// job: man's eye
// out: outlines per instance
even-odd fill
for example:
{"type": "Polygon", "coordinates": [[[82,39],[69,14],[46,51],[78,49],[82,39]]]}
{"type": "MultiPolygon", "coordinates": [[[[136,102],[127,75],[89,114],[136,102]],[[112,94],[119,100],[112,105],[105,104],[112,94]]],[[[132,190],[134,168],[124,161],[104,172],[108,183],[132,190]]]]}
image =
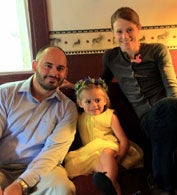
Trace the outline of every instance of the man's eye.
{"type": "Polygon", "coordinates": [[[44,66],[49,69],[52,68],[52,64],[48,63],[45,63],[44,66]]]}
{"type": "Polygon", "coordinates": [[[58,68],[57,66],[57,71],[61,71],[65,70],[65,67],[63,66],[59,66],[58,68]]]}

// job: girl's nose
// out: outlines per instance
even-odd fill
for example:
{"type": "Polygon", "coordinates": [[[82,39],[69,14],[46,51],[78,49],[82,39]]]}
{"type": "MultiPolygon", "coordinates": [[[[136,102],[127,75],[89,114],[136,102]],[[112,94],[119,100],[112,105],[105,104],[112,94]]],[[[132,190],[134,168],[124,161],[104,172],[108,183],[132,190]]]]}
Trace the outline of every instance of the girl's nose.
{"type": "Polygon", "coordinates": [[[94,101],[92,101],[92,106],[96,107],[97,105],[98,104],[94,101]]]}

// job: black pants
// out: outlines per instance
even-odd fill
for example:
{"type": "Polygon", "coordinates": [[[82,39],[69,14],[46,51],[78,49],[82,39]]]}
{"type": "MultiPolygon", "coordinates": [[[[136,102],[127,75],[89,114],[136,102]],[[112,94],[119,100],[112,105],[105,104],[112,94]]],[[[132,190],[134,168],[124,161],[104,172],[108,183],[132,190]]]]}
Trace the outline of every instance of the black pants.
{"type": "Polygon", "coordinates": [[[177,145],[177,98],[166,98],[161,100],[153,106],[149,112],[144,115],[141,119],[141,127],[150,140],[151,144],[152,152],[152,168],[154,180],[157,185],[161,188],[167,191],[173,191],[175,187],[174,185],[175,181],[174,176],[175,178],[175,174],[174,157],[174,150],[176,149],[177,145]]]}

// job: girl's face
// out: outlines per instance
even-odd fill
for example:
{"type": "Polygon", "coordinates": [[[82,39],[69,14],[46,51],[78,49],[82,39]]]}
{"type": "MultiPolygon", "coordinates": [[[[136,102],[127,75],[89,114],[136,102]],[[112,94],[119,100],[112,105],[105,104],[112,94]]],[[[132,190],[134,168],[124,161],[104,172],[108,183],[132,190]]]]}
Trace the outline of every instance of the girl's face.
{"type": "Polygon", "coordinates": [[[98,88],[94,88],[90,89],[85,89],[81,92],[80,96],[80,100],[78,102],[79,106],[84,109],[85,112],[91,115],[97,115],[102,113],[107,102],[106,98],[102,89],[98,88]]]}
{"type": "Polygon", "coordinates": [[[133,23],[123,19],[119,18],[113,23],[113,33],[115,40],[118,44],[123,52],[127,52],[128,53],[136,51],[137,47],[138,45],[139,47],[139,31],[141,28],[141,26],[140,25],[136,25],[133,23]]]}

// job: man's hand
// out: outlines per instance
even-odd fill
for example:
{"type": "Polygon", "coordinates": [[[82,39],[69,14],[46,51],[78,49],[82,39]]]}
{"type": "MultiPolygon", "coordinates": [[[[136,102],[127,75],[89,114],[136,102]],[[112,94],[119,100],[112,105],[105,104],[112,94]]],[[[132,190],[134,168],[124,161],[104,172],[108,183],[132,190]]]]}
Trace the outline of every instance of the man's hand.
{"type": "MultiPolygon", "coordinates": [[[[13,183],[6,187],[3,193],[2,194],[5,195],[22,195],[23,191],[22,193],[22,186],[20,185],[21,184],[15,181],[13,183]]],[[[1,192],[0,190],[0,195],[1,195],[1,192]]]]}

